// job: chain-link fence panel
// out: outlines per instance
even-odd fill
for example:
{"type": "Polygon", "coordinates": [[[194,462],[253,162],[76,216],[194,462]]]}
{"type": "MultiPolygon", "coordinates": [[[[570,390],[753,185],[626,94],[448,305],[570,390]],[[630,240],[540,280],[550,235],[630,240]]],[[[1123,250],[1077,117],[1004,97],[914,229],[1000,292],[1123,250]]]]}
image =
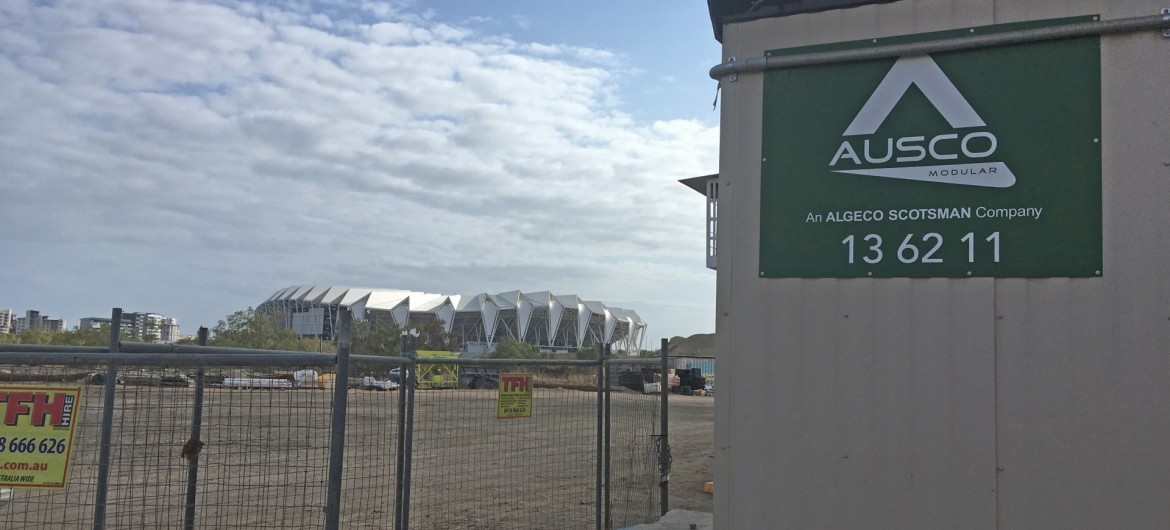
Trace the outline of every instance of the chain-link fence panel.
{"type": "Polygon", "coordinates": [[[395,498],[398,490],[397,471],[401,453],[399,404],[401,400],[397,365],[376,363],[369,365],[350,377],[350,388],[347,398],[346,433],[340,514],[340,527],[347,529],[381,529],[396,528],[395,498]]]}
{"type": "MultiPolygon", "coordinates": [[[[0,365],[0,391],[9,394],[20,391],[24,387],[39,387],[63,390],[80,387],[81,406],[72,413],[73,435],[71,460],[64,475],[67,488],[63,489],[0,487],[0,529],[21,529],[89,528],[93,523],[92,507],[96,496],[97,456],[103,397],[102,387],[91,384],[93,374],[105,368],[94,366],[40,366],[0,365]]],[[[14,454],[17,450],[15,437],[6,429],[6,435],[0,435],[0,483],[9,484],[33,478],[24,472],[25,462],[18,462],[14,454]]],[[[5,395],[5,413],[8,409],[9,396],[5,395]]],[[[56,440],[65,436],[55,435],[56,440]]]]}
{"type": "Polygon", "coordinates": [[[612,528],[656,520],[658,513],[658,396],[616,384],[603,393],[596,361],[505,362],[460,359],[420,360],[415,371],[408,359],[360,358],[362,369],[343,381],[334,379],[334,363],[344,356],[282,352],[185,354],[26,353],[0,353],[0,400],[5,416],[48,414],[51,403],[28,392],[32,389],[54,396],[74,392],[81,401],[70,406],[72,437],[63,487],[19,487],[31,463],[12,457],[16,452],[52,454],[58,430],[6,428],[0,431],[0,472],[0,490],[0,529],[119,528],[328,528],[335,513],[341,528],[491,529],[612,528]],[[344,446],[338,445],[341,425],[333,420],[344,409],[344,446]],[[116,377],[110,378],[109,366],[94,359],[117,362],[116,377]],[[330,464],[341,473],[331,490],[330,464]]]}
{"type": "Polygon", "coordinates": [[[311,384],[296,381],[288,367],[207,368],[203,391],[200,440],[191,442],[196,390],[193,369],[123,366],[118,371],[112,409],[107,482],[100,485],[101,424],[103,415],[105,367],[51,366],[7,366],[0,368],[0,384],[16,389],[33,384],[81,387],[82,395],[65,489],[10,489],[0,507],[0,528],[164,528],[285,528],[321,527],[329,446],[331,397],[323,380],[313,377],[311,384]],[[197,461],[198,481],[194,483],[194,520],[186,520],[191,460],[197,461]],[[95,518],[102,490],[105,494],[104,517],[95,518]]]}
{"type": "Polygon", "coordinates": [[[561,528],[592,528],[595,520],[595,474],[597,463],[597,403],[596,368],[587,366],[481,366],[472,364],[459,366],[458,384],[446,387],[422,383],[416,393],[411,479],[410,528],[423,530],[440,529],[510,530],[561,528]],[[502,417],[499,405],[500,378],[508,374],[531,374],[531,409],[528,417],[502,417]]]}
{"type": "Polygon", "coordinates": [[[661,396],[659,392],[645,393],[633,385],[620,385],[618,375],[624,373],[639,373],[636,366],[631,370],[611,364],[609,368],[610,390],[610,406],[608,455],[610,460],[609,493],[609,505],[608,509],[610,528],[621,528],[656,520],[660,514],[659,463],[659,447],[661,396]]]}
{"type": "MultiPolygon", "coordinates": [[[[304,528],[322,526],[330,445],[331,391],[334,381],[320,368],[307,367],[298,370],[261,368],[225,370],[207,369],[201,441],[205,443],[198,459],[197,505],[195,520],[198,528],[304,528]]],[[[167,457],[178,453],[176,445],[167,457]]]]}

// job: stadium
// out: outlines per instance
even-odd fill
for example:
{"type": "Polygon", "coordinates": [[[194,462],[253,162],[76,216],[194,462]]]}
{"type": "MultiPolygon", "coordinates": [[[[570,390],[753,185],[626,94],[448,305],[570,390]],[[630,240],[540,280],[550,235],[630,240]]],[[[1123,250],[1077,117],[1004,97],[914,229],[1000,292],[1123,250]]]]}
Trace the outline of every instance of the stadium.
{"type": "Polygon", "coordinates": [[[571,352],[605,343],[613,344],[613,350],[639,351],[648,326],[634,311],[607,306],[601,302],[583,300],[576,295],[555,295],[547,291],[529,292],[512,291],[496,294],[447,295],[388,289],[376,289],[318,285],[297,285],[278,290],[256,308],[258,312],[283,315],[286,326],[304,337],[335,339],[333,331],[339,309],[350,309],[356,319],[379,321],[388,318],[399,326],[422,325],[438,319],[446,331],[459,339],[466,356],[477,356],[493,351],[499,341],[511,339],[535,345],[547,352],[571,352]]]}

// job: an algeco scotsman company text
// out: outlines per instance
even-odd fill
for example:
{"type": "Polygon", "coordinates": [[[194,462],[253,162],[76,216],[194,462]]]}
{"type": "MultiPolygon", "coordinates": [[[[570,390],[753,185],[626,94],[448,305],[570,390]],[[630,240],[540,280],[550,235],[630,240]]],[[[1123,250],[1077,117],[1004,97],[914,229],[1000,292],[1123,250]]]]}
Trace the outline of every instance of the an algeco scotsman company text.
{"type": "MultiPolygon", "coordinates": [[[[769,278],[804,277],[1033,277],[1102,275],[1099,39],[1091,37],[1031,44],[772,70],[765,73],[760,202],[760,277],[769,278]]],[[[952,36],[932,34],[913,37],[929,40],[952,36]]]]}
{"type": "Polygon", "coordinates": [[[980,218],[984,219],[1004,219],[1027,218],[1038,220],[1044,211],[1041,207],[999,208],[983,207],[972,207],[893,209],[887,211],[877,210],[829,211],[823,214],[810,212],[806,215],[805,222],[821,222],[904,221],[962,219],[980,218]]]}

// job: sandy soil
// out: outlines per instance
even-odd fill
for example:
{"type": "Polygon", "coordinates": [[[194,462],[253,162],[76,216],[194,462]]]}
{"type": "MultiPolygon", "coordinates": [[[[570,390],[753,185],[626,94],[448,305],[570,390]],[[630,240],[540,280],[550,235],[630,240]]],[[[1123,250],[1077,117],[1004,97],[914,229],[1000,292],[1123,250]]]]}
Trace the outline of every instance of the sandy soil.
{"type": "Polygon", "coordinates": [[[714,481],[714,396],[703,397],[672,395],[669,404],[669,434],[673,457],[671,483],[668,498],[670,508],[702,512],[712,512],[713,496],[703,491],[704,482],[714,481]]]}

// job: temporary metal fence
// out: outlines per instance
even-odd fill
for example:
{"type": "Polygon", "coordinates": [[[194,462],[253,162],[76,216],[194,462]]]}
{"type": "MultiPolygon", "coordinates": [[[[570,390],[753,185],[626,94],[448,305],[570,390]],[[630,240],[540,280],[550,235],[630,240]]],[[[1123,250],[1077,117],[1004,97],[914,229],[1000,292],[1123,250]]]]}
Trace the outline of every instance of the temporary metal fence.
{"type": "MultiPolygon", "coordinates": [[[[109,348],[17,345],[0,345],[0,388],[25,385],[82,389],[64,489],[0,487],[0,529],[119,528],[309,528],[480,529],[618,528],[656,520],[668,508],[669,447],[667,443],[665,394],[647,394],[617,385],[616,374],[660,366],[666,359],[612,358],[602,349],[597,360],[414,359],[407,341],[403,358],[349,355],[349,314],[343,311],[337,354],[127,343],[118,343],[114,324],[109,348]],[[531,416],[499,419],[497,384],[502,374],[531,374],[531,416]],[[455,382],[421,390],[416,375],[421,365],[456,366],[455,382]]],[[[0,484],[17,472],[5,470],[6,453],[0,448],[0,484]]]]}

